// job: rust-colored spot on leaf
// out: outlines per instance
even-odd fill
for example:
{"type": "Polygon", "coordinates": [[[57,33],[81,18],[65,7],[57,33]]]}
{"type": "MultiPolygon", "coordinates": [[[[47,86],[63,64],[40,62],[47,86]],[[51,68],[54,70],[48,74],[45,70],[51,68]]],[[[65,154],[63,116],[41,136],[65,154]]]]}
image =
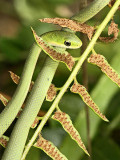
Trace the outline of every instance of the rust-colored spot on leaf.
{"type": "Polygon", "coordinates": [[[88,156],[89,154],[83,142],[82,141],[82,140],[78,132],[73,125],[71,120],[70,119],[69,115],[68,115],[65,113],[61,111],[56,111],[54,115],[53,114],[52,118],[60,122],[65,130],[67,131],[65,132],[68,132],[72,139],[76,141],[78,144],[84,151],[88,156]]]}
{"type": "Polygon", "coordinates": [[[16,118],[19,118],[20,114],[21,114],[23,109],[21,108],[17,114],[16,118]]]}
{"type": "Polygon", "coordinates": [[[38,19],[42,22],[47,23],[51,23],[59,25],[62,27],[66,27],[74,31],[78,31],[83,33],[86,34],[87,34],[88,38],[91,39],[93,35],[95,30],[94,27],[88,25],[83,23],[82,24],[74,20],[72,20],[64,18],[46,18],[42,19],[38,19]]]}
{"type": "Polygon", "coordinates": [[[68,160],[58,149],[55,145],[54,147],[54,144],[49,141],[45,139],[41,136],[40,136],[36,143],[35,142],[34,147],[40,148],[41,149],[49,156],[53,159],[56,160],[68,160]]]}
{"type": "Polygon", "coordinates": [[[86,104],[100,117],[105,121],[109,121],[108,120],[100,111],[98,107],[94,102],[89,94],[84,86],[79,84],[80,83],[75,82],[72,86],[70,90],[72,91],[70,92],[77,93],[78,93],[86,104]]]}
{"type": "Polygon", "coordinates": [[[18,84],[20,79],[20,77],[16,75],[16,74],[11,71],[9,71],[11,77],[14,83],[18,84]]]}
{"type": "Polygon", "coordinates": [[[8,103],[8,101],[1,93],[0,95],[0,99],[2,102],[5,107],[8,103]]]}
{"type": "Polygon", "coordinates": [[[0,143],[5,149],[8,143],[9,139],[9,138],[3,135],[4,136],[0,137],[0,143]]]}
{"type": "Polygon", "coordinates": [[[101,70],[115,83],[120,87],[120,76],[110,65],[105,58],[105,57],[99,54],[90,54],[92,55],[88,58],[88,62],[91,63],[92,63],[98,66],[98,68],[99,66],[101,70]]]}
{"type": "MultiPolygon", "coordinates": [[[[11,71],[9,71],[11,77],[14,83],[19,84],[20,78],[20,77],[16,75],[16,74],[11,71]]],[[[34,82],[33,81],[30,83],[29,92],[30,92],[33,86],[34,82]]]]}
{"type": "Polygon", "coordinates": [[[108,28],[108,35],[114,34],[113,35],[113,37],[99,37],[100,40],[107,43],[112,42],[113,42],[117,39],[119,30],[118,28],[118,24],[116,24],[112,19],[110,26],[108,28]]]}
{"type": "Polygon", "coordinates": [[[32,125],[31,124],[31,128],[35,128],[39,122],[39,117],[36,117],[32,125]]]}
{"type": "Polygon", "coordinates": [[[57,92],[54,84],[51,84],[47,92],[46,99],[48,101],[53,101],[55,97],[57,92]]]}
{"type": "Polygon", "coordinates": [[[42,38],[38,36],[34,30],[32,29],[35,39],[38,44],[45,52],[47,54],[54,60],[56,61],[60,61],[66,64],[70,71],[71,70],[72,70],[73,67],[75,63],[74,58],[66,51],[63,53],[62,54],[58,52],[51,46],[47,44],[46,43],[42,38]]]}

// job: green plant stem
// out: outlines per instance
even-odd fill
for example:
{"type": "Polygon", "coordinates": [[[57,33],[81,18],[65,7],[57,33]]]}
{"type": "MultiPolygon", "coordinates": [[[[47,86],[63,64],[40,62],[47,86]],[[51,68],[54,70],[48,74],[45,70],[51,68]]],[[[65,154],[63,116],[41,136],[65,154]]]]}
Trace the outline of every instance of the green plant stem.
{"type": "Polygon", "coordinates": [[[72,17],[71,18],[71,19],[76,20],[82,23],[83,23],[90,19],[103,8],[104,8],[105,4],[107,5],[110,1],[111,0],[94,0],[89,6],[81,10],[81,12],[77,14],[72,17]],[[96,6],[98,7],[93,7],[96,6]],[[90,14],[91,13],[93,14],[90,14]]]}
{"type": "Polygon", "coordinates": [[[37,79],[29,96],[26,103],[26,107],[24,109],[17,122],[11,135],[10,140],[6,149],[3,155],[2,160],[9,160],[7,159],[14,160],[19,160],[21,157],[22,152],[24,148],[24,147],[30,127],[32,124],[42,104],[47,92],[52,80],[55,73],[56,69],[58,65],[58,62],[53,61],[49,56],[47,56],[44,66],[39,74],[37,79]],[[15,150],[13,151],[13,145],[15,150]],[[18,128],[22,127],[21,128],[21,129],[18,128]]]}
{"type": "Polygon", "coordinates": [[[24,67],[23,73],[21,77],[20,82],[12,98],[9,103],[5,108],[0,115],[0,137],[1,137],[13,121],[14,120],[22,105],[25,99],[28,92],[32,77],[37,60],[41,51],[41,50],[35,43],[29,55],[24,67]]]}
{"type": "Polygon", "coordinates": [[[40,124],[36,130],[33,136],[27,145],[24,152],[21,160],[25,159],[26,156],[29,150],[33,144],[38,135],[41,131],[47,121],[58,104],[60,100],[73,80],[74,78],[77,74],[83,63],[93,48],[98,38],[105,27],[110,20],[113,16],[117,9],[120,4],[120,0],[117,0],[114,5],[105,18],[101,24],[98,28],[96,32],[88,46],[80,58],[80,59],[76,65],[73,71],[68,79],[62,88],[60,92],[54,101],[52,105],[42,120],[40,124]]]}

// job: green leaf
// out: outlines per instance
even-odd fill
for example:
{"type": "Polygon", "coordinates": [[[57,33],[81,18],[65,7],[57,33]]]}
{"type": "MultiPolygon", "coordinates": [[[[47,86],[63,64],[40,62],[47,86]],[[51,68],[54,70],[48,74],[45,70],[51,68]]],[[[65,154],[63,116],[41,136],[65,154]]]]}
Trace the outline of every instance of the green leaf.
{"type": "Polygon", "coordinates": [[[97,157],[97,160],[102,160],[100,159],[105,160],[119,160],[120,158],[120,147],[118,147],[118,145],[113,141],[112,140],[105,137],[106,138],[103,138],[95,139],[95,144],[93,145],[92,154],[93,155],[92,158],[94,160],[96,160],[97,157]]]}
{"type": "Polygon", "coordinates": [[[2,52],[4,56],[8,61],[12,63],[15,62],[19,61],[20,55],[21,55],[20,52],[20,48],[16,42],[17,41],[13,39],[1,38],[0,41],[0,47],[1,45],[0,49],[2,52]]]}

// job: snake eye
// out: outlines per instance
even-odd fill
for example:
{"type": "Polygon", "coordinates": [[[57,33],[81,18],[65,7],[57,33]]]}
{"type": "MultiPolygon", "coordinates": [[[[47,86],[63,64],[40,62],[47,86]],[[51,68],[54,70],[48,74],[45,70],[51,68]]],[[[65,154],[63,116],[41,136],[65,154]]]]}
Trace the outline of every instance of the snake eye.
{"type": "Polygon", "coordinates": [[[71,42],[66,41],[63,43],[67,46],[70,46],[71,44],[71,42]]]}

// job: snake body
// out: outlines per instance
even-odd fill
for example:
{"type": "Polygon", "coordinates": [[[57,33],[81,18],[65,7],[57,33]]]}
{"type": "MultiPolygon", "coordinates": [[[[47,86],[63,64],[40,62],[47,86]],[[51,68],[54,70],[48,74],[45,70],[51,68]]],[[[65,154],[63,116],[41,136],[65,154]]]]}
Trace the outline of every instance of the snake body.
{"type": "Polygon", "coordinates": [[[16,90],[12,99],[8,104],[0,115],[0,138],[2,135],[7,129],[15,118],[21,107],[24,101],[29,89],[29,86],[31,82],[32,77],[37,60],[39,56],[39,54],[41,50],[36,44],[34,44],[25,64],[22,76],[21,75],[21,79],[17,89],[16,90]]]}

